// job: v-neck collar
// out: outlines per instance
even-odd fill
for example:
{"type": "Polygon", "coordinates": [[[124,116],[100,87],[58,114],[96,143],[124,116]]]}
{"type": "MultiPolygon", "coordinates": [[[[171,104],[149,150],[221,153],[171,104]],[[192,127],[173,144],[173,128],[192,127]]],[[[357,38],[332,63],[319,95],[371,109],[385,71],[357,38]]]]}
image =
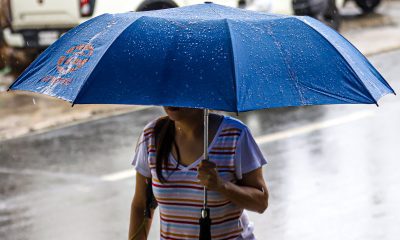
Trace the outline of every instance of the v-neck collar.
{"type": "MultiPolygon", "coordinates": [[[[217,132],[216,132],[212,141],[209,145],[208,148],[208,152],[210,152],[210,151],[217,140],[219,136],[225,122],[226,118],[224,115],[223,118],[218,128],[217,132]]],[[[192,168],[198,164],[203,158],[204,155],[202,154],[199,158],[189,165],[187,166],[185,166],[181,164],[180,163],[178,167],[180,170],[184,170],[186,171],[192,168]]],[[[169,159],[173,162],[175,166],[179,163],[177,161],[171,152],[169,155],[169,159]]]]}

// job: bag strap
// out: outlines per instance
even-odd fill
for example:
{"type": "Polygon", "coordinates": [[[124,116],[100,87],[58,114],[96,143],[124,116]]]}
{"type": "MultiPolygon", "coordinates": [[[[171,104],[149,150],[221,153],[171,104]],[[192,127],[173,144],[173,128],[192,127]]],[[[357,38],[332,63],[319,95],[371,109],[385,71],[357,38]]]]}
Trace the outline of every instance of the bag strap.
{"type": "Polygon", "coordinates": [[[152,179],[148,179],[147,181],[146,194],[146,202],[145,217],[151,219],[151,210],[157,208],[158,204],[154,196],[152,188],[152,179]]]}

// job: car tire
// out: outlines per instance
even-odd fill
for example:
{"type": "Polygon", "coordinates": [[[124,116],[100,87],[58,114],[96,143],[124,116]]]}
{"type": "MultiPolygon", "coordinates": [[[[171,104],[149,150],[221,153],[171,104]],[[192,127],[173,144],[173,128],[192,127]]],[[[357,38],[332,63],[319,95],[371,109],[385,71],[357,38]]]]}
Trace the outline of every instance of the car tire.
{"type": "Polygon", "coordinates": [[[140,5],[139,6],[136,11],[142,11],[159,10],[161,9],[174,8],[179,6],[173,1],[171,0],[146,0],[140,5]]]}
{"type": "Polygon", "coordinates": [[[338,30],[340,29],[342,19],[338,7],[337,9],[336,1],[334,0],[329,0],[328,9],[327,7],[326,11],[322,16],[322,21],[333,29],[338,30]]]}
{"type": "Polygon", "coordinates": [[[313,0],[292,0],[293,10],[296,15],[306,15],[317,19],[336,30],[340,29],[341,21],[341,16],[338,9],[336,5],[336,0],[322,0],[324,1],[318,0],[319,1],[313,0]]]}
{"type": "Polygon", "coordinates": [[[376,8],[381,2],[381,0],[355,0],[356,3],[358,7],[360,7],[364,13],[369,13],[373,12],[376,8]]]}

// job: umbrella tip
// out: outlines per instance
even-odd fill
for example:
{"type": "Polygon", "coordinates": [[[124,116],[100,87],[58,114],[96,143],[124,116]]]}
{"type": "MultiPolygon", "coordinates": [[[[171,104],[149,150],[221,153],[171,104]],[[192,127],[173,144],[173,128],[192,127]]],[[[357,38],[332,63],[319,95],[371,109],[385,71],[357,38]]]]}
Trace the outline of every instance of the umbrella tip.
{"type": "Polygon", "coordinates": [[[203,3],[208,4],[212,4],[214,3],[210,1],[206,1],[203,3]]]}

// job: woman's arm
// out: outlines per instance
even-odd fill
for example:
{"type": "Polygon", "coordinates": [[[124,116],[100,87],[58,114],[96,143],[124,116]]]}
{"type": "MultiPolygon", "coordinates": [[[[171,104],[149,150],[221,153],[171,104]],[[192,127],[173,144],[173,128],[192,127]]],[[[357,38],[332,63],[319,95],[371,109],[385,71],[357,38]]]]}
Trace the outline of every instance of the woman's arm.
{"type": "Polygon", "coordinates": [[[224,181],[218,174],[215,163],[208,161],[203,161],[199,166],[198,173],[199,171],[198,178],[202,184],[208,188],[208,189],[217,191],[221,193],[238,206],[248,210],[263,213],[268,206],[268,192],[262,173],[262,169],[261,167],[243,175],[242,179],[238,183],[238,185],[228,181],[224,181]]]}
{"type": "MultiPolygon", "coordinates": [[[[135,193],[131,205],[130,223],[129,230],[129,240],[140,240],[147,239],[150,230],[152,219],[145,219],[144,213],[146,206],[146,198],[147,178],[137,172],[136,177],[136,182],[135,193]]],[[[153,211],[152,209],[151,216],[153,216],[153,211]]]]}

